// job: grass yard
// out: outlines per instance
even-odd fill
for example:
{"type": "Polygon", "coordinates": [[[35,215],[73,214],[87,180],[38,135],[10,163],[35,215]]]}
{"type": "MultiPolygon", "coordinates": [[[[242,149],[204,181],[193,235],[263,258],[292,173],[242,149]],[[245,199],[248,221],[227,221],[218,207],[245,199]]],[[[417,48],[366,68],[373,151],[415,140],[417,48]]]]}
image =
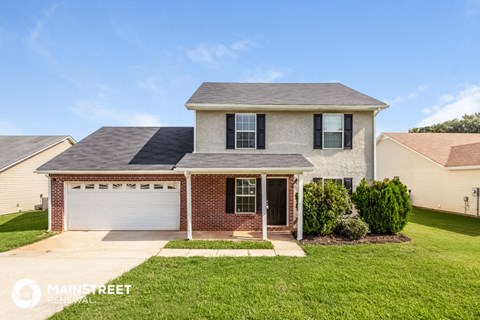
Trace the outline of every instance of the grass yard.
{"type": "Polygon", "coordinates": [[[48,215],[47,211],[28,211],[30,212],[12,213],[13,214],[0,215],[0,252],[6,251],[32,243],[46,238],[54,234],[47,232],[48,224],[48,215]]]}
{"type": "Polygon", "coordinates": [[[168,242],[165,248],[174,249],[273,249],[273,245],[268,241],[260,241],[244,240],[240,241],[218,240],[173,240],[168,242]]]}
{"type": "Polygon", "coordinates": [[[112,282],[116,284],[133,284],[132,294],[123,296],[105,295],[94,295],[90,297],[96,304],[75,304],[53,316],[53,319],[149,319],[153,318],[196,319],[214,318],[219,319],[480,319],[480,220],[471,218],[415,209],[415,214],[405,231],[411,242],[390,244],[346,246],[325,246],[305,245],[308,256],[304,258],[284,257],[161,258],[156,256],[112,282]]]}

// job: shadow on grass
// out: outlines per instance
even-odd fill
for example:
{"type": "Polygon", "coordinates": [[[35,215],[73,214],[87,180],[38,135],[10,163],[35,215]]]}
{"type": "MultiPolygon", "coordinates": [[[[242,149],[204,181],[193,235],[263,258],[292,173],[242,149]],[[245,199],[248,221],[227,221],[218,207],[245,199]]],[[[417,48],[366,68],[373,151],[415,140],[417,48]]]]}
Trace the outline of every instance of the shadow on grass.
{"type": "Polygon", "coordinates": [[[38,230],[47,230],[48,224],[48,215],[46,211],[34,211],[30,212],[11,214],[0,216],[0,233],[5,232],[23,231],[38,230]],[[11,218],[12,215],[15,215],[15,217],[11,218]]]}
{"type": "Polygon", "coordinates": [[[413,208],[413,214],[411,217],[410,222],[422,225],[436,228],[448,231],[462,234],[470,236],[480,236],[480,219],[475,217],[470,217],[424,209],[418,208],[413,208]]]}

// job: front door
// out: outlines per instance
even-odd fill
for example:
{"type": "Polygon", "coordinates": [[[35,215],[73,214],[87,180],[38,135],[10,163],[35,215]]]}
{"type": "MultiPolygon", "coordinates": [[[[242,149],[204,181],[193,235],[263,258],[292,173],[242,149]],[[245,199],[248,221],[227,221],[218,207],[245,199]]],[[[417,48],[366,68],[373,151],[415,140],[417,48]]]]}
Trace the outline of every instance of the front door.
{"type": "Polygon", "coordinates": [[[282,178],[283,179],[267,179],[267,199],[268,203],[267,218],[267,225],[286,225],[286,210],[287,202],[286,200],[287,180],[282,178]]]}

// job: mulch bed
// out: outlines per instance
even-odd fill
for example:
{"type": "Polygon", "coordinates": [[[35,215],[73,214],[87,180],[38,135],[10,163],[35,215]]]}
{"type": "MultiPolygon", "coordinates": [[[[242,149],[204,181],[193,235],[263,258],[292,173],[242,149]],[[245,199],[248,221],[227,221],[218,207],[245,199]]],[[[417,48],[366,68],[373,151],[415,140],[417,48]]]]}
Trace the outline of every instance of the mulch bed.
{"type": "Polygon", "coordinates": [[[344,237],[336,235],[324,236],[307,236],[299,242],[306,244],[332,245],[346,245],[369,244],[394,243],[407,242],[412,240],[403,234],[399,233],[392,235],[386,235],[368,234],[365,238],[357,240],[350,240],[344,237]]]}

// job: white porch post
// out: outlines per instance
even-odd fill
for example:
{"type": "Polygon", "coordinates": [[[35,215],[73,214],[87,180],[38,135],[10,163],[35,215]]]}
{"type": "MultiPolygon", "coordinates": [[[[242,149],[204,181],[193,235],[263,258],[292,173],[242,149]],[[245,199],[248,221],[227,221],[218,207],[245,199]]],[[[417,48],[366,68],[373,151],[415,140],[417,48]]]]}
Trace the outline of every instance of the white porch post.
{"type": "Polygon", "coordinates": [[[261,193],[262,197],[261,201],[262,205],[262,238],[263,240],[267,240],[267,192],[267,178],[265,173],[261,174],[261,189],[262,187],[261,193]]]}
{"type": "Polygon", "coordinates": [[[48,223],[48,230],[46,231],[51,231],[52,225],[52,212],[51,191],[51,178],[47,173],[48,185],[48,189],[47,193],[48,201],[48,223]]]}
{"type": "Polygon", "coordinates": [[[185,172],[186,179],[186,183],[187,211],[187,238],[188,240],[192,240],[192,210],[191,189],[191,174],[189,174],[186,170],[185,172]]]}
{"type": "Polygon", "coordinates": [[[297,230],[297,240],[302,240],[303,238],[303,174],[299,174],[298,177],[298,209],[297,230]]]}

